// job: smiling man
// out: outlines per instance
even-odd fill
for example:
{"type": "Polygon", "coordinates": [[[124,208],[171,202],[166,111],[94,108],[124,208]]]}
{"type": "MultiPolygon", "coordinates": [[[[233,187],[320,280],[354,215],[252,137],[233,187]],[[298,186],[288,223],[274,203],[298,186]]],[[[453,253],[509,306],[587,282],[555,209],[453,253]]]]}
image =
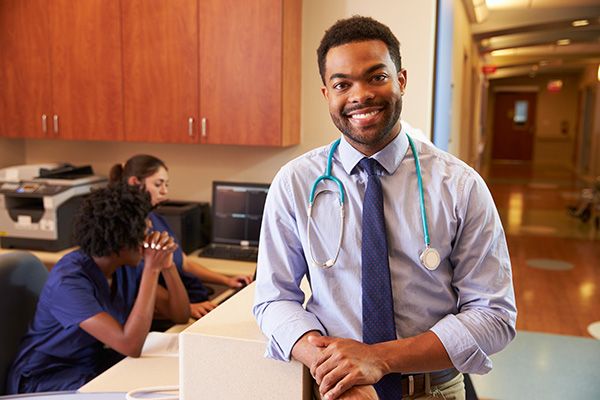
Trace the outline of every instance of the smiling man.
{"type": "Polygon", "coordinates": [[[333,122],[342,134],[340,139],[291,161],[278,172],[269,191],[261,231],[254,315],[268,339],[267,356],[285,361],[294,358],[308,366],[316,382],[315,396],[330,399],[466,398],[462,373],[487,373],[492,367],[489,355],[503,349],[515,335],[516,312],[510,262],[503,229],[490,193],[478,173],[459,160],[428,143],[413,140],[399,119],[408,75],[401,65],[399,43],[388,27],[372,19],[358,16],[336,22],[325,34],[317,52],[322,88],[333,122]],[[305,307],[300,281],[307,276],[312,292],[305,307]]]}

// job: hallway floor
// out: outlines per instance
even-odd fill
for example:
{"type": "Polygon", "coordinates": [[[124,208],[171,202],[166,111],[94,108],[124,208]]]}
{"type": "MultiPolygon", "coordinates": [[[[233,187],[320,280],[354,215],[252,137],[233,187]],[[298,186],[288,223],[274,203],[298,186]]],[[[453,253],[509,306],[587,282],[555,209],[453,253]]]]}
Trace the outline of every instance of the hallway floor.
{"type": "Polygon", "coordinates": [[[512,263],[518,311],[517,329],[528,331],[587,337],[591,337],[587,329],[590,324],[600,320],[600,232],[594,230],[592,220],[585,223],[569,215],[567,206],[577,204],[580,192],[584,185],[565,167],[532,165],[527,163],[494,162],[483,174],[492,193],[505,228],[512,263]]]}
{"type": "Polygon", "coordinates": [[[483,174],[494,198],[505,228],[512,264],[518,313],[516,338],[502,351],[491,356],[494,367],[487,375],[470,375],[479,399],[491,400],[570,399],[600,399],[600,382],[597,375],[600,365],[600,341],[593,339],[588,330],[588,325],[600,320],[600,233],[594,231],[591,220],[586,223],[569,215],[567,207],[578,203],[580,191],[584,187],[567,168],[516,163],[494,162],[483,174]]]}

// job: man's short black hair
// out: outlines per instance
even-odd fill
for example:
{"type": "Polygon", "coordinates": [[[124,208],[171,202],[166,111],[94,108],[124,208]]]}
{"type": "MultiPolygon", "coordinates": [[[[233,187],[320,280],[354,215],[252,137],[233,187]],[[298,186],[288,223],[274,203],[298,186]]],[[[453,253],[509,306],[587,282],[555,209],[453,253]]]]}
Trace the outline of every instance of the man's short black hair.
{"type": "Polygon", "coordinates": [[[387,26],[369,17],[358,16],[354,16],[350,18],[339,20],[326,31],[322,39],[319,47],[317,51],[319,72],[324,85],[325,83],[325,66],[327,53],[331,48],[353,42],[358,42],[372,40],[379,40],[385,43],[391,58],[396,67],[397,71],[401,71],[401,65],[400,44],[398,40],[387,26]]]}
{"type": "Polygon", "coordinates": [[[146,219],[152,208],[149,194],[137,186],[130,186],[125,181],[94,190],[83,200],[74,223],[74,233],[76,241],[83,251],[90,256],[101,257],[119,253],[123,249],[136,249],[143,241],[147,227],[146,219]]]}

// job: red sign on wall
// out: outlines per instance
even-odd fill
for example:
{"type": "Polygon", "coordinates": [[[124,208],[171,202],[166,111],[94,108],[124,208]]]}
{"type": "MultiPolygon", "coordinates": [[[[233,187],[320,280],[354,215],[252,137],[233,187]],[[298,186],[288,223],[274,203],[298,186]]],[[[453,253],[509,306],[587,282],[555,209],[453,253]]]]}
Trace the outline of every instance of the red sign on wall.
{"type": "Polygon", "coordinates": [[[487,75],[496,72],[497,68],[497,66],[495,65],[483,65],[482,68],[482,72],[487,75]]]}

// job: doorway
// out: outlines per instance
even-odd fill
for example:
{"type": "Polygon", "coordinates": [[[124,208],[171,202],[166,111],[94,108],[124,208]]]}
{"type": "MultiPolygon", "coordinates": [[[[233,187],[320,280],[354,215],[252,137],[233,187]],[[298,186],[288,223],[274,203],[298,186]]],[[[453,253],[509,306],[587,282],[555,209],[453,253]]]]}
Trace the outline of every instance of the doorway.
{"type": "Polygon", "coordinates": [[[494,111],[493,140],[492,143],[492,158],[506,160],[531,161],[533,156],[533,147],[535,131],[535,122],[537,94],[530,92],[498,92],[496,96],[494,111]]]}

